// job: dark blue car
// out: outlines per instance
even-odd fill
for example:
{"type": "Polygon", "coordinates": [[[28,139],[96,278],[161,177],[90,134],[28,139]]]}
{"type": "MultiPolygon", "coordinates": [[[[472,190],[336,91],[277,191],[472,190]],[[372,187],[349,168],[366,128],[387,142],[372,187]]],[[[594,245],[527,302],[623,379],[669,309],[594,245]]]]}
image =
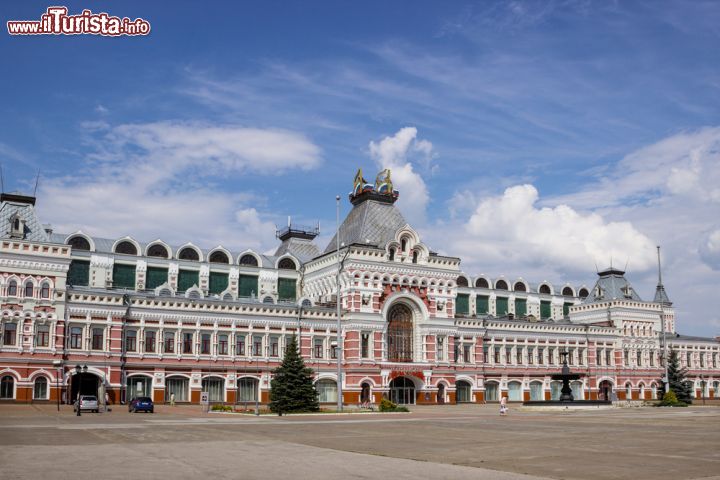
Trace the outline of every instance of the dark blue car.
{"type": "Polygon", "coordinates": [[[134,412],[143,411],[147,412],[154,413],[154,405],[150,397],[137,397],[133,398],[129,405],[129,412],[133,413],[134,412]]]}

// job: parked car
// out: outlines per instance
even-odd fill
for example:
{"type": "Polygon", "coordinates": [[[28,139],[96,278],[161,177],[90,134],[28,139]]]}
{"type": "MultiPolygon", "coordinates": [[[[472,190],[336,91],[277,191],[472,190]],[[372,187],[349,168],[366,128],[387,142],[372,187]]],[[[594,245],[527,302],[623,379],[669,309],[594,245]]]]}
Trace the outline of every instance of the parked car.
{"type": "MultiPolygon", "coordinates": [[[[96,396],[88,395],[81,395],[79,400],[80,404],[80,411],[89,411],[97,413],[99,412],[98,400],[96,396]]],[[[73,411],[77,411],[78,405],[78,401],[76,401],[73,406],[73,411]]]]}
{"type": "Polygon", "coordinates": [[[150,413],[154,413],[154,403],[150,397],[136,397],[131,400],[128,407],[130,413],[141,411],[149,412],[150,413]]]}

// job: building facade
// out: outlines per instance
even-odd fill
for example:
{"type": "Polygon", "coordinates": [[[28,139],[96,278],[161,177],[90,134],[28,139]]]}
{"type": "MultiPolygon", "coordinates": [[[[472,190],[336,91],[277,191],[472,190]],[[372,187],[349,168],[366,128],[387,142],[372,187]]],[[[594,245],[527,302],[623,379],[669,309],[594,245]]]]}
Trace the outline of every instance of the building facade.
{"type": "Polygon", "coordinates": [[[79,393],[107,395],[113,403],[149,395],[157,402],[199,403],[201,392],[208,392],[210,401],[234,404],[267,402],[273,368],[278,367],[291,336],[298,336],[302,358],[314,370],[321,403],[337,402],[336,355],[341,354],[343,403],[352,404],[389,398],[399,403],[494,402],[506,394],[510,401],[553,399],[559,396],[560,384],[550,379],[561,367],[561,352],[568,352],[569,367],[582,377],[571,385],[576,398],[632,400],[655,399],[663,372],[663,344],[677,351],[699,398],[720,398],[720,340],[677,334],[673,307],[660,280],[653,301],[642,300],[620,269],[600,271],[593,286],[528,282],[522,278],[472,276],[461,270],[461,259],[437,254],[426,245],[394,204],[398,196],[386,171],[371,185],[358,172],[350,199],[354,206],[325,250],[314,242],[319,230],[291,225],[277,233],[280,244],[274,255],[216,247],[208,249],[188,243],[174,247],[159,239],[144,243],[129,236],[117,239],[95,238],[82,232],[56,233],[37,219],[34,197],[3,193],[0,202],[0,401],[31,402],[67,402],[79,393]],[[341,312],[341,349],[336,343],[338,289],[341,312]]]}

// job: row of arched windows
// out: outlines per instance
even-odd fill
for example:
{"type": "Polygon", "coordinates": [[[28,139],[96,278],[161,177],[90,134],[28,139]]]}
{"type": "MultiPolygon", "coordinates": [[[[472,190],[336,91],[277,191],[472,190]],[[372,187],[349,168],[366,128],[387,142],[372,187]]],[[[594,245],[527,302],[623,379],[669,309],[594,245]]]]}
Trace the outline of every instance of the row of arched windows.
{"type": "MultiPolygon", "coordinates": [[[[489,281],[486,279],[481,277],[476,280],[475,285],[476,288],[491,288],[489,281]]],[[[505,280],[499,279],[496,283],[494,288],[497,290],[510,290],[509,285],[505,280]]],[[[513,286],[513,291],[522,292],[527,292],[528,290],[526,285],[524,282],[518,281],[513,286]]],[[[551,288],[548,284],[542,283],[538,289],[538,293],[550,295],[553,293],[551,288]]],[[[573,289],[566,285],[562,290],[562,296],[574,297],[575,295],[573,289]]],[[[458,287],[469,287],[469,283],[467,278],[461,275],[457,280],[458,287]]],[[[587,297],[589,293],[587,289],[583,287],[578,292],[578,296],[583,299],[587,297]]]]}
{"type": "MultiPolygon", "coordinates": [[[[147,248],[145,256],[169,259],[171,258],[171,254],[167,247],[160,243],[154,243],[147,248]]],[[[138,249],[135,243],[128,240],[123,240],[116,244],[114,249],[114,253],[134,256],[138,256],[138,249]]],[[[200,261],[200,254],[199,250],[191,246],[185,246],[180,249],[177,254],[177,258],[181,260],[192,261],[200,261]]],[[[80,250],[91,251],[91,246],[88,240],[83,236],[77,235],[68,240],[68,244],[75,250],[80,250]]],[[[231,264],[230,256],[225,252],[221,250],[212,251],[207,259],[208,263],[231,264]]],[[[258,258],[252,254],[244,254],[238,259],[238,264],[242,266],[257,267],[259,266],[258,258]]],[[[297,270],[297,265],[291,258],[283,258],[278,265],[278,269],[284,269],[297,270]]]]}
{"type": "MultiPolygon", "coordinates": [[[[28,281],[23,285],[22,290],[16,280],[10,280],[7,286],[6,295],[9,296],[16,297],[20,296],[20,291],[22,291],[25,298],[31,298],[35,297],[36,288],[32,281],[28,281]]],[[[43,282],[39,289],[40,298],[45,299],[49,299],[50,295],[50,286],[48,282],[43,282]]]]}
{"type": "MultiPolygon", "coordinates": [[[[49,400],[49,389],[48,387],[49,383],[47,378],[43,376],[38,376],[33,383],[33,400],[49,400]]],[[[10,375],[5,375],[0,380],[0,400],[10,400],[15,398],[15,378],[10,375]]]]}

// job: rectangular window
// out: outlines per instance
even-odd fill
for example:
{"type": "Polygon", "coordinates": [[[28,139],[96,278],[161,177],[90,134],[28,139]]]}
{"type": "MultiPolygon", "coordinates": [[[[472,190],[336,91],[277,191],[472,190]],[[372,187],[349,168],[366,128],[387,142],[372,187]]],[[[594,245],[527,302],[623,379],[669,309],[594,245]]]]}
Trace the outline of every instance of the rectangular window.
{"type": "Polygon", "coordinates": [[[164,353],[174,353],[175,348],[175,336],[173,332],[164,332],[164,353]]]}
{"type": "Polygon", "coordinates": [[[563,305],[563,315],[564,317],[568,317],[569,315],[569,308],[575,304],[571,303],[565,302],[563,305]]]}
{"type": "Polygon", "coordinates": [[[542,320],[543,319],[549,319],[551,316],[551,302],[549,301],[541,301],[540,310],[542,320]]]}
{"type": "Polygon", "coordinates": [[[489,361],[489,349],[488,345],[483,345],[483,357],[482,361],[485,363],[488,363],[489,361]]]}
{"type": "Polygon", "coordinates": [[[166,268],[148,267],[146,273],[146,289],[154,289],[167,282],[168,280],[168,269],[166,268]]]}
{"type": "Polygon", "coordinates": [[[330,350],[330,355],[332,359],[337,359],[337,346],[335,345],[331,345],[330,350]]]}
{"type": "Polygon", "coordinates": [[[495,347],[494,350],[494,364],[496,364],[496,365],[501,363],[500,352],[501,352],[500,347],[495,347]]]}
{"type": "Polygon", "coordinates": [[[184,292],[194,286],[199,286],[199,272],[190,270],[182,270],[182,269],[178,271],[177,290],[179,292],[184,292]]]}
{"type": "Polygon", "coordinates": [[[228,335],[223,334],[218,336],[218,354],[221,355],[228,355],[228,335]]]}
{"type": "Polygon", "coordinates": [[[584,365],[584,349],[580,348],[582,349],[578,349],[578,365],[584,365]]]}
{"type": "Polygon", "coordinates": [[[256,356],[262,356],[262,336],[253,336],[253,355],[256,356]]]}
{"type": "Polygon", "coordinates": [[[469,294],[457,294],[456,301],[456,306],[455,313],[458,315],[469,315],[469,294]]]}
{"type": "Polygon", "coordinates": [[[608,366],[612,366],[612,351],[611,349],[607,349],[606,351],[605,349],[606,359],[606,365],[608,366]]]}
{"type": "Polygon", "coordinates": [[[361,358],[369,358],[369,352],[370,334],[368,333],[362,333],[361,336],[361,358]]]}
{"type": "Polygon", "coordinates": [[[113,267],[113,288],[131,289],[135,289],[136,271],[136,265],[115,264],[113,267]]]}
{"type": "Polygon", "coordinates": [[[211,334],[207,333],[202,333],[201,336],[201,354],[208,355],[211,353],[211,347],[210,349],[211,341],[211,334]]]}
{"type": "Polygon", "coordinates": [[[314,358],[318,359],[322,359],[323,357],[323,340],[318,338],[314,339],[314,358]]]}
{"type": "Polygon", "coordinates": [[[538,347],[537,350],[537,360],[538,365],[543,365],[544,363],[544,348],[542,347],[538,347]]]}
{"type": "Polygon", "coordinates": [[[235,355],[240,356],[244,356],[246,355],[245,348],[245,336],[243,335],[236,335],[236,348],[235,355]]]}
{"type": "Polygon", "coordinates": [[[187,332],[185,332],[183,338],[183,353],[186,354],[192,354],[193,352],[193,333],[187,332]]]}
{"type": "Polygon", "coordinates": [[[275,336],[271,336],[270,339],[270,356],[273,357],[278,357],[279,355],[279,337],[275,336]]]}
{"type": "Polygon", "coordinates": [[[71,327],[70,332],[70,349],[82,349],[82,327],[71,327]]]}
{"type": "Polygon", "coordinates": [[[147,353],[154,353],[156,348],[156,332],[153,330],[145,330],[145,336],[144,351],[147,353]]]}
{"type": "Polygon", "coordinates": [[[471,345],[465,344],[463,346],[463,361],[466,363],[470,363],[471,359],[471,345]]]}
{"type": "Polygon", "coordinates": [[[90,261],[72,260],[70,264],[67,276],[67,284],[74,286],[89,286],[90,261]]]}
{"type": "Polygon", "coordinates": [[[278,297],[280,301],[296,301],[296,280],[287,278],[278,278],[278,297]]]}
{"type": "Polygon", "coordinates": [[[568,364],[571,365],[571,366],[575,364],[575,349],[570,349],[567,349],[568,354],[567,356],[568,364]]]}
{"type": "Polygon", "coordinates": [[[704,368],[705,366],[705,355],[704,353],[700,353],[699,356],[700,364],[700,368],[704,368]]]}
{"type": "Polygon", "coordinates": [[[712,360],[713,368],[717,368],[718,364],[717,359],[717,353],[713,353],[712,356],[712,360]]]}
{"type": "Polygon", "coordinates": [[[527,315],[527,300],[525,299],[521,299],[517,298],[519,299],[515,299],[515,315],[519,317],[522,317],[527,315]]]}
{"type": "Polygon", "coordinates": [[[549,347],[548,350],[548,364],[550,365],[554,365],[555,363],[555,348],[553,347],[549,347]]]}
{"type": "Polygon", "coordinates": [[[128,330],[126,333],[126,352],[135,352],[137,348],[137,332],[134,330],[128,330]]]}
{"type": "MultiPolygon", "coordinates": [[[[16,341],[16,334],[17,328],[16,324],[12,323],[7,323],[4,325],[3,338],[3,345],[15,345],[16,341]]],[[[79,348],[81,347],[76,347],[79,348]]]]}
{"type": "Polygon", "coordinates": [[[239,275],[238,282],[238,293],[240,297],[257,297],[259,292],[258,285],[258,276],[252,275],[239,275]]]}
{"type": "Polygon", "coordinates": [[[637,366],[642,366],[642,351],[638,350],[636,353],[637,366]]]}
{"type": "Polygon", "coordinates": [[[437,360],[440,361],[444,361],[445,359],[445,337],[441,336],[438,336],[436,340],[437,360]]]}
{"type": "Polygon", "coordinates": [[[522,365],[523,363],[523,355],[522,348],[518,346],[517,348],[516,346],[516,364],[518,365],[522,365]]]}
{"type": "Polygon", "coordinates": [[[505,363],[506,365],[510,365],[512,362],[513,357],[512,356],[512,347],[506,347],[505,352],[505,363]]]}
{"type": "Polygon", "coordinates": [[[104,350],[104,328],[92,328],[92,335],[91,346],[92,350],[104,350]]]}
{"type": "Polygon", "coordinates": [[[485,295],[476,295],[476,314],[480,315],[484,315],[489,313],[489,297],[485,295]]]}
{"type": "Polygon", "coordinates": [[[36,337],[36,347],[45,347],[49,346],[49,326],[39,326],[37,330],[36,337]]]}
{"type": "Polygon", "coordinates": [[[655,351],[650,351],[649,360],[649,365],[652,367],[656,366],[655,365],[655,351]]]}
{"type": "Polygon", "coordinates": [[[228,274],[221,272],[212,272],[211,270],[209,277],[209,294],[219,294],[227,289],[228,285],[228,274]]]}
{"type": "Polygon", "coordinates": [[[528,350],[528,363],[531,365],[535,364],[534,363],[534,349],[533,347],[529,347],[528,350]]]}
{"type": "Polygon", "coordinates": [[[508,311],[508,298],[504,297],[497,297],[496,300],[496,313],[498,317],[507,315],[508,311]]]}
{"type": "Polygon", "coordinates": [[[629,352],[628,350],[624,350],[624,365],[629,366],[629,352]]]}

